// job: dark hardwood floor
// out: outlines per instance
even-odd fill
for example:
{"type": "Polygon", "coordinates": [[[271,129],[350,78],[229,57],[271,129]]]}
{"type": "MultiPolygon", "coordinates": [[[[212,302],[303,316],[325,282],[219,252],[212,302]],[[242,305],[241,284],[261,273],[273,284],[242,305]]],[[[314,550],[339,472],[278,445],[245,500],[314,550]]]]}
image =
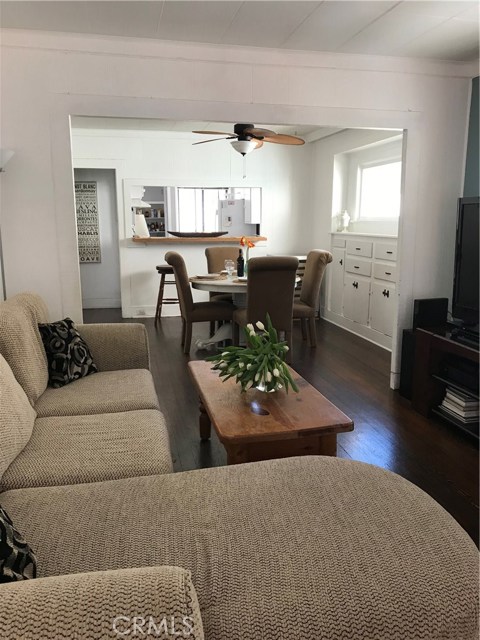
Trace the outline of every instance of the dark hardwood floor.
{"type": "MultiPolygon", "coordinates": [[[[420,487],[434,498],[453,516],[478,544],[479,527],[478,518],[478,444],[472,439],[437,419],[427,419],[412,410],[408,401],[389,388],[390,353],[325,321],[318,321],[318,347],[312,350],[302,341],[299,326],[295,326],[292,366],[323,394],[354,420],[356,430],[338,436],[338,455],[374,464],[398,473],[420,487]]],[[[200,442],[198,432],[198,400],[187,370],[188,357],[183,355],[180,345],[181,318],[164,318],[156,329],[151,318],[143,320],[150,338],[151,366],[161,406],[170,431],[175,471],[222,465],[226,463],[225,451],[214,434],[210,442],[200,442]]],[[[135,322],[139,320],[122,320],[120,310],[85,310],[85,322],[135,322]]],[[[194,336],[207,336],[208,324],[196,324],[194,328],[194,336]]],[[[192,347],[190,359],[202,359],[210,354],[205,351],[197,351],[192,347]]]]}

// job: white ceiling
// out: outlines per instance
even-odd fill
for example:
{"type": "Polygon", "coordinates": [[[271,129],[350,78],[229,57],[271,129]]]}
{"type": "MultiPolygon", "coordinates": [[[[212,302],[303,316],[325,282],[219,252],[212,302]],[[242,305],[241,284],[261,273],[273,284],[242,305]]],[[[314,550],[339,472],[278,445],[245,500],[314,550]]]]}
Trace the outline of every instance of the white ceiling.
{"type": "MultiPolygon", "coordinates": [[[[82,116],[72,116],[72,126],[73,130],[90,129],[125,131],[160,131],[190,133],[195,130],[218,131],[228,133],[233,132],[234,123],[195,121],[175,121],[163,119],[132,118],[96,117],[82,116]]],[[[338,128],[314,125],[285,125],[262,123],[255,123],[257,127],[266,128],[273,130],[278,133],[300,136],[308,142],[314,141],[342,131],[338,128]]],[[[199,141],[209,139],[203,135],[199,135],[194,137],[199,141]]]]}
{"type": "Polygon", "coordinates": [[[333,0],[313,1],[293,0],[203,1],[164,0],[156,1],[19,1],[1,0],[0,5],[0,25],[4,28],[30,29],[218,44],[302,50],[394,56],[457,61],[471,61],[479,58],[479,1],[461,0],[333,0]]]}

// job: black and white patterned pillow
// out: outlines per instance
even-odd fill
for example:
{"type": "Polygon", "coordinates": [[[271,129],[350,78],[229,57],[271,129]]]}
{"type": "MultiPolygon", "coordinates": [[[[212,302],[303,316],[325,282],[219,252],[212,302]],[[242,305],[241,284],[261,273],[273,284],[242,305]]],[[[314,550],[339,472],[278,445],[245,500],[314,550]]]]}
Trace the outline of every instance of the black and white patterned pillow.
{"type": "Polygon", "coordinates": [[[69,318],[49,324],[38,324],[47,356],[49,375],[49,385],[55,388],[61,387],[73,381],[98,371],[92,357],[88,346],[76,329],[73,321],[69,318]]]}
{"type": "Polygon", "coordinates": [[[0,583],[13,582],[28,579],[36,578],[36,557],[32,550],[20,534],[15,528],[5,510],[0,505],[0,583]]]}

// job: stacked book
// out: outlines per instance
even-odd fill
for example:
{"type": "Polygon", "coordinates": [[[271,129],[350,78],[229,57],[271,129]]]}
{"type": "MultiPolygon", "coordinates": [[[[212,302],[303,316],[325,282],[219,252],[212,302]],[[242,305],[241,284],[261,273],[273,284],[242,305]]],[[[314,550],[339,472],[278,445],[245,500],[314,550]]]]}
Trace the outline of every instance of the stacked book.
{"type": "Polygon", "coordinates": [[[451,416],[465,424],[475,423],[479,421],[479,400],[470,395],[462,392],[457,389],[451,387],[447,387],[445,396],[440,406],[443,412],[451,416]]]}

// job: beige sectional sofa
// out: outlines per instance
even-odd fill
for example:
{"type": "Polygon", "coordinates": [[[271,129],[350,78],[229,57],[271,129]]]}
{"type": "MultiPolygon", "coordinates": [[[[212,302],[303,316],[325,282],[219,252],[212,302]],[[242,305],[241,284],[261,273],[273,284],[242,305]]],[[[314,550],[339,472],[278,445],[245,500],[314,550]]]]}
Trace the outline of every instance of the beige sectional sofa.
{"type": "Polygon", "coordinates": [[[4,345],[35,333],[35,322],[45,320],[45,310],[40,300],[22,295],[0,307],[0,397],[3,405],[0,415],[0,504],[38,555],[38,578],[0,586],[0,638],[12,640],[186,637],[197,640],[308,639],[427,640],[474,640],[478,631],[478,557],[475,545],[450,515],[421,490],[394,473],[358,462],[328,457],[304,457],[171,474],[167,436],[148,371],[147,345],[144,330],[136,325],[80,326],[102,371],[69,385],[68,400],[61,390],[47,389],[21,360],[30,356],[32,350],[4,345]],[[31,320],[15,333],[14,327],[23,312],[31,320]]]}
{"type": "Polygon", "coordinates": [[[2,444],[0,451],[0,486],[2,490],[26,487],[72,484],[171,472],[172,468],[167,428],[159,408],[152,377],[149,371],[149,355],[145,327],[139,324],[80,325],[79,330],[89,345],[99,372],[57,389],[48,387],[47,359],[37,324],[48,322],[48,312],[42,300],[34,294],[21,294],[0,305],[0,375],[2,395],[9,409],[0,420],[0,436],[2,444]],[[11,415],[17,416],[13,432],[11,415]]]}

